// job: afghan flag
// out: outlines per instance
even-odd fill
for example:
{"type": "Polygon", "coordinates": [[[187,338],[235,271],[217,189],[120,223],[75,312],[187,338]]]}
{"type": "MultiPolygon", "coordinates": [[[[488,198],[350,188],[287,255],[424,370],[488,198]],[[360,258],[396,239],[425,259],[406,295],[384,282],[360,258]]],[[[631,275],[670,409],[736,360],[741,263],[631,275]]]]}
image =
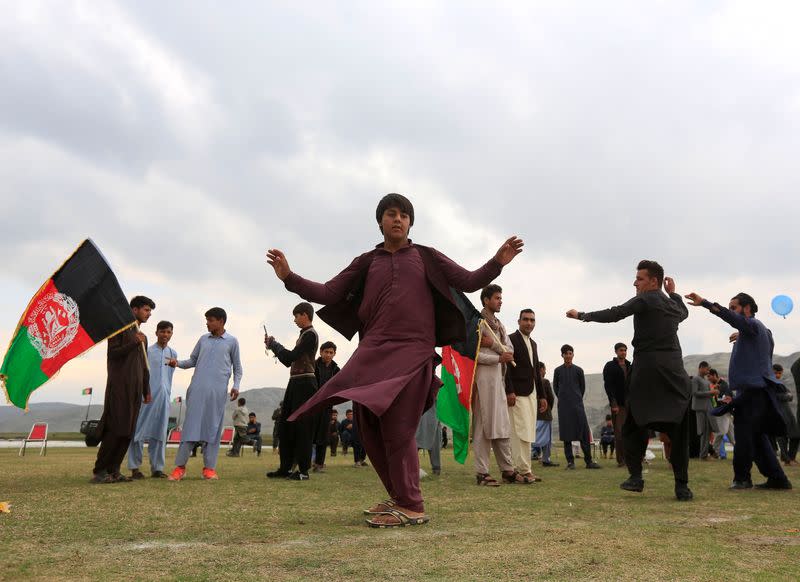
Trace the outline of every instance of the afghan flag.
{"type": "Polygon", "coordinates": [[[18,324],[0,369],[0,376],[8,402],[27,411],[27,404],[31,394],[56,374],[64,364],[105,339],[133,325],[135,318],[114,274],[99,250],[88,238],[43,285],[29,303],[18,324]]]}
{"type": "Polygon", "coordinates": [[[173,398],[173,403],[182,403],[183,400],[181,396],[180,396],[173,398]]]}
{"type": "Polygon", "coordinates": [[[82,390],[82,395],[92,395],[93,391],[92,388],[86,388],[82,390]]]}
{"type": "Polygon", "coordinates": [[[466,462],[469,446],[471,396],[474,379],[479,342],[481,315],[464,294],[451,289],[452,298],[463,314],[466,324],[466,342],[443,347],[441,377],[443,385],[438,394],[437,401],[437,418],[451,429],[453,433],[454,455],[456,461],[462,464],[466,462]]]}

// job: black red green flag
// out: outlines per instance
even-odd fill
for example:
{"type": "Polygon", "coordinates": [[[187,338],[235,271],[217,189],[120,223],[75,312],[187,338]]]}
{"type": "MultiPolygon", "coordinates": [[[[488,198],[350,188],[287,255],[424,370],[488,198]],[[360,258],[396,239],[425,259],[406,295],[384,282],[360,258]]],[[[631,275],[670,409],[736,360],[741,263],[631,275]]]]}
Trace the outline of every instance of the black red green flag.
{"type": "Polygon", "coordinates": [[[470,415],[472,387],[474,380],[476,360],[479,347],[479,339],[481,315],[464,294],[451,289],[452,297],[464,316],[466,327],[465,342],[443,347],[441,377],[443,384],[437,398],[437,418],[453,431],[454,454],[455,460],[463,465],[466,461],[469,445],[470,415]]]}
{"type": "Polygon", "coordinates": [[[64,364],[105,339],[133,325],[135,318],[112,270],[99,250],[88,238],[41,287],[29,303],[18,324],[0,368],[0,376],[8,402],[26,410],[30,395],[59,371],[64,364]]]}

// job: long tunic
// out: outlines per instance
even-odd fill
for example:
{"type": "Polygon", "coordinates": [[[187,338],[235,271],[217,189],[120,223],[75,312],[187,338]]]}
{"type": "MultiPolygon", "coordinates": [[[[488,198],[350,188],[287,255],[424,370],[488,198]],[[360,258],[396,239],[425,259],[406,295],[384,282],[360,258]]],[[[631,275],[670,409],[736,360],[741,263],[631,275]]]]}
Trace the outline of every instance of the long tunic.
{"type": "Polygon", "coordinates": [[[586,386],[584,373],[581,368],[573,364],[569,366],[563,365],[557,367],[554,371],[552,387],[558,400],[557,405],[559,428],[559,436],[562,441],[578,441],[589,442],[589,427],[583,401],[586,386]]]}
{"type": "Polygon", "coordinates": [[[149,382],[152,401],[141,408],[133,441],[158,440],[165,441],[170,410],[171,392],[174,368],[169,366],[165,365],[166,360],[172,358],[177,359],[177,352],[169,346],[163,348],[157,343],[147,349],[150,371],[150,378],[149,382]]]}
{"type": "Polygon", "coordinates": [[[632,415],[637,425],[642,426],[658,423],[680,423],[687,411],[690,403],[690,389],[689,378],[684,367],[680,343],[677,335],[679,324],[688,317],[688,311],[680,295],[675,293],[667,295],[659,290],[640,293],[623,304],[609,309],[581,314],[581,320],[607,323],[619,321],[632,315],[634,319],[634,336],[632,342],[635,351],[632,364],[627,395],[628,413],[632,415]]]}
{"type": "Polygon", "coordinates": [[[425,412],[420,419],[415,436],[417,448],[427,450],[432,450],[435,448],[441,448],[442,436],[442,426],[437,417],[435,404],[425,412]]]}
{"type": "MultiPolygon", "coordinates": [[[[314,409],[351,400],[364,406],[377,416],[381,416],[391,405],[399,393],[405,389],[412,390],[430,406],[441,383],[433,374],[434,348],[436,344],[433,295],[426,278],[424,263],[413,243],[392,253],[380,248],[376,252],[367,272],[363,296],[358,312],[362,327],[359,345],[341,371],[324,385],[303,407],[292,415],[291,420],[314,409]]],[[[313,283],[291,272],[285,281],[286,289],[309,301],[327,305],[342,301],[361,273],[351,269],[346,269],[325,284],[313,283]]],[[[467,271],[437,251],[438,266],[451,287],[464,291],[474,291],[490,283],[500,272],[501,266],[493,259],[476,271],[467,271]]],[[[419,419],[408,419],[416,425],[419,419]]]]}
{"type": "Polygon", "coordinates": [[[101,434],[108,433],[116,436],[131,437],[135,434],[138,415],[144,397],[150,394],[149,375],[143,349],[136,336],[137,331],[132,327],[108,339],[107,364],[108,375],[104,403],[104,407],[97,433],[101,434]]]}
{"type": "MultiPolygon", "coordinates": [[[[500,354],[505,350],[495,341],[492,347],[480,347],[475,372],[475,389],[473,393],[473,431],[482,430],[486,439],[496,439],[511,438],[511,426],[505,388],[504,367],[500,362],[500,354]]],[[[503,331],[498,335],[498,339],[505,340],[504,346],[507,351],[513,352],[513,347],[500,322],[500,326],[503,331]]]]}
{"type": "Polygon", "coordinates": [[[183,369],[195,368],[186,396],[186,415],[183,427],[182,441],[193,442],[214,442],[219,439],[223,428],[225,406],[228,399],[228,383],[233,372],[233,389],[238,390],[243,375],[238,340],[227,332],[220,336],[215,336],[209,333],[200,338],[188,359],[179,361],[177,366],[183,369]]]}

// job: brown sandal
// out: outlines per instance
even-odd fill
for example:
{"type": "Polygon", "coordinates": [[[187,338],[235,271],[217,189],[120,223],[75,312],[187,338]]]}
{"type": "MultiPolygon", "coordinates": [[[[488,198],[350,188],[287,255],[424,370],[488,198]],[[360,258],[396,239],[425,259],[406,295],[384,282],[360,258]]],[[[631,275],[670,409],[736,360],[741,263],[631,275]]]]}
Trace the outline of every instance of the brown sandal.
{"type": "Polygon", "coordinates": [[[499,487],[500,483],[488,474],[476,474],[476,484],[480,486],[499,487]]]}
{"type": "Polygon", "coordinates": [[[531,484],[537,482],[541,482],[542,480],[541,478],[529,472],[521,476],[523,480],[523,483],[527,484],[531,484]]]}
{"type": "Polygon", "coordinates": [[[516,470],[511,472],[502,472],[501,477],[504,483],[509,484],[529,484],[522,475],[521,475],[516,470]]]}
{"type": "Polygon", "coordinates": [[[374,506],[368,509],[363,510],[363,515],[377,515],[386,513],[392,511],[396,505],[396,501],[389,499],[378,503],[374,506]]]}

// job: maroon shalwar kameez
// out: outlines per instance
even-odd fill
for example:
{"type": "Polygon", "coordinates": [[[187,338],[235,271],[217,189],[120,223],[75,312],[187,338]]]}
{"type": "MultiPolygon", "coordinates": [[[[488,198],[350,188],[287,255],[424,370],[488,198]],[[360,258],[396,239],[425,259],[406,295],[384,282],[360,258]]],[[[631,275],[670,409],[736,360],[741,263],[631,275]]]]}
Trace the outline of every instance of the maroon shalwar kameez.
{"type": "MultiPolygon", "coordinates": [[[[360,438],[375,469],[392,499],[401,507],[421,513],[424,509],[419,483],[419,464],[415,436],[421,415],[431,404],[441,383],[433,374],[433,360],[436,338],[434,300],[419,250],[411,244],[391,253],[379,247],[369,265],[358,315],[362,325],[359,346],[342,370],[290,417],[290,421],[320,407],[352,400],[360,438]]],[[[352,265],[326,284],[313,283],[291,272],[285,281],[286,288],[309,301],[328,305],[341,301],[360,274],[352,265]]],[[[477,271],[467,271],[440,253],[434,251],[438,267],[450,286],[462,291],[474,291],[490,283],[501,272],[502,266],[493,258],[477,271]]]]}

